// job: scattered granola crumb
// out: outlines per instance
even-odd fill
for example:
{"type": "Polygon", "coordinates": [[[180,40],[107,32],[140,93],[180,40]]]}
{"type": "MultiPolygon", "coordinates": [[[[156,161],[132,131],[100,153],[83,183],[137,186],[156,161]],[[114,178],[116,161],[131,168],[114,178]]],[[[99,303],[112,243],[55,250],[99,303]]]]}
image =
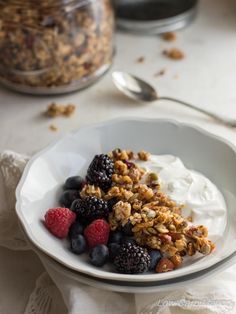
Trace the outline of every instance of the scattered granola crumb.
{"type": "Polygon", "coordinates": [[[176,34],[177,33],[172,32],[168,32],[163,34],[162,35],[162,39],[166,41],[175,41],[177,37],[176,34]]]}
{"type": "Polygon", "coordinates": [[[146,57],[142,56],[140,57],[135,61],[138,63],[144,63],[145,59],[145,58],[146,57]]]}
{"type": "Polygon", "coordinates": [[[52,124],[49,126],[49,129],[54,132],[58,131],[58,127],[56,125],[52,124]]]}
{"type": "Polygon", "coordinates": [[[53,118],[59,116],[63,116],[70,117],[75,111],[75,105],[70,104],[66,105],[62,105],[55,103],[51,103],[48,107],[45,113],[46,116],[53,118]]]}
{"type": "Polygon", "coordinates": [[[179,75],[177,74],[176,74],[172,77],[175,79],[179,79],[179,75]]]}
{"type": "Polygon", "coordinates": [[[176,48],[172,48],[168,50],[164,50],[163,53],[166,56],[171,59],[176,60],[180,60],[186,57],[185,56],[185,55],[180,49],[176,48]]]}
{"type": "Polygon", "coordinates": [[[166,74],[166,69],[164,68],[154,74],[154,77],[162,76],[166,74]]]}
{"type": "Polygon", "coordinates": [[[73,113],[74,115],[75,109],[75,105],[69,104],[66,106],[65,105],[65,109],[63,114],[67,117],[70,117],[73,113]]]}

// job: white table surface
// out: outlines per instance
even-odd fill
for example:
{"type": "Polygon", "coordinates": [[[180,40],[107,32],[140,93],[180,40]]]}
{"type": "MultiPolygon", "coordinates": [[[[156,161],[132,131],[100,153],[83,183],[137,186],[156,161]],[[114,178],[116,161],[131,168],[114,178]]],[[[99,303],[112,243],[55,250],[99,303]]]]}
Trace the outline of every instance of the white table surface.
{"type": "MultiPolygon", "coordinates": [[[[117,52],[112,70],[118,69],[128,71],[142,77],[152,83],[158,90],[161,95],[178,97],[204,108],[229,117],[236,117],[236,0],[201,0],[198,17],[192,25],[177,33],[177,41],[169,43],[158,37],[144,37],[118,33],[116,37],[117,52]],[[169,47],[178,47],[186,53],[186,59],[179,61],[172,61],[162,55],[162,51],[169,47]],[[166,67],[166,72],[165,76],[154,77],[154,74],[166,67]],[[145,62],[140,64],[135,61],[141,56],[145,56],[145,62]]],[[[112,118],[126,116],[172,118],[186,122],[191,122],[225,138],[236,144],[236,130],[227,128],[212,121],[206,116],[172,103],[163,102],[141,105],[127,99],[117,92],[111,81],[111,70],[106,76],[93,86],[81,92],[55,97],[37,97],[18,94],[0,87],[0,150],[10,149],[22,153],[32,154],[69,131],[91,123],[98,122],[112,118]],[[70,118],[58,118],[51,120],[43,117],[42,113],[51,101],[64,104],[71,103],[76,104],[76,113],[70,118]],[[59,127],[57,132],[50,131],[48,126],[52,123],[59,127]]],[[[22,313],[30,293],[34,286],[36,279],[43,269],[37,257],[32,252],[19,253],[0,248],[0,314],[22,313]]],[[[59,314],[67,313],[64,306],[59,314]]]]}

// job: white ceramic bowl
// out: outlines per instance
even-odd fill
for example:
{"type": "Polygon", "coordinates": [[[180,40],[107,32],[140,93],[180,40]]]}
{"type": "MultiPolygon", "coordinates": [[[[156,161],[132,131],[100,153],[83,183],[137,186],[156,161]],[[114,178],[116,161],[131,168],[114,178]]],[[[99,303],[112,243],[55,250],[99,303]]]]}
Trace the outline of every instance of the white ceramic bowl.
{"type": "Polygon", "coordinates": [[[85,274],[109,280],[143,282],[161,281],[181,277],[207,268],[226,258],[236,250],[236,203],[235,199],[236,185],[236,152],[234,148],[223,140],[195,127],[172,121],[162,120],[151,120],[124,119],[115,120],[84,128],[69,134],[36,155],[27,165],[16,192],[17,202],[16,208],[17,214],[29,238],[39,249],[67,267],[85,274]],[[42,223],[45,212],[48,208],[58,205],[58,198],[60,194],[62,185],[67,177],[77,174],[85,175],[87,167],[94,155],[110,151],[115,147],[131,148],[135,151],[144,149],[154,154],[172,154],[178,156],[188,168],[193,169],[202,173],[214,182],[224,195],[227,205],[227,224],[224,237],[217,241],[217,250],[211,255],[195,259],[183,267],[172,272],[157,274],[128,275],[115,273],[108,266],[100,269],[88,264],[86,256],[77,256],[69,251],[67,240],[60,240],[50,234],[42,223]]]}

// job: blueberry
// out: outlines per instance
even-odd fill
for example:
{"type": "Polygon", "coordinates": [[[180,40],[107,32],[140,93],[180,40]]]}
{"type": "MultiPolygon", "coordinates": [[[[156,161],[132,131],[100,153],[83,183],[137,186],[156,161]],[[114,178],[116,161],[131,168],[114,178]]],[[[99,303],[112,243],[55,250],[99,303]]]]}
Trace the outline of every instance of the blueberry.
{"type": "Polygon", "coordinates": [[[116,243],[120,244],[122,241],[123,236],[122,232],[118,231],[110,233],[109,239],[109,243],[116,243]]]}
{"type": "Polygon", "coordinates": [[[90,261],[94,266],[101,267],[108,261],[109,255],[109,251],[106,245],[101,244],[103,245],[98,245],[93,248],[90,252],[89,257],[90,257],[90,261]]]}
{"type": "Polygon", "coordinates": [[[75,199],[79,199],[80,198],[80,194],[79,191],[75,190],[65,190],[61,196],[59,201],[62,207],[63,206],[69,208],[70,208],[70,207],[72,203],[75,199]]]}
{"type": "Polygon", "coordinates": [[[112,212],[113,207],[119,200],[115,197],[113,198],[112,198],[107,201],[108,205],[109,211],[112,212]]]}
{"type": "Polygon", "coordinates": [[[80,234],[83,234],[84,228],[84,227],[80,222],[76,221],[77,222],[74,222],[71,226],[69,230],[69,238],[72,238],[80,234]]]}
{"type": "Polygon", "coordinates": [[[82,199],[75,199],[72,203],[70,207],[70,209],[74,212],[79,216],[83,216],[83,212],[81,212],[81,206],[84,202],[84,200],[82,199]]]}
{"type": "Polygon", "coordinates": [[[129,220],[122,228],[123,229],[121,229],[123,233],[127,236],[132,236],[133,234],[132,230],[133,226],[129,220]]]}
{"type": "Polygon", "coordinates": [[[149,252],[149,256],[150,254],[151,261],[150,265],[149,270],[155,270],[156,267],[158,263],[162,257],[162,255],[159,250],[152,250],[150,251],[149,252]]]}
{"type": "Polygon", "coordinates": [[[76,254],[80,254],[85,252],[87,247],[86,241],[83,235],[79,234],[71,238],[71,248],[72,252],[76,254]]]}
{"type": "Polygon", "coordinates": [[[120,244],[116,243],[110,243],[109,245],[108,243],[109,254],[109,258],[111,261],[115,261],[114,260],[116,256],[119,252],[120,246],[120,244]]]}
{"type": "Polygon", "coordinates": [[[65,190],[71,190],[69,189],[76,190],[81,190],[83,187],[85,183],[85,181],[82,177],[78,176],[74,176],[67,178],[67,180],[65,181],[65,185],[64,186],[65,190]]]}
{"type": "Polygon", "coordinates": [[[136,244],[136,242],[134,238],[132,237],[127,236],[123,236],[121,243],[124,244],[128,243],[135,244],[136,244]]]}

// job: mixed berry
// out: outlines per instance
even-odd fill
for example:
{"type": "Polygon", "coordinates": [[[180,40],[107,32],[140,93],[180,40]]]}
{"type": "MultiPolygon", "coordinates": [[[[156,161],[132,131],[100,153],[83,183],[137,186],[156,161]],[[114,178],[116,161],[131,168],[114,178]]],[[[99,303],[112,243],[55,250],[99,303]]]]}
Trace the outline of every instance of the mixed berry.
{"type": "Polygon", "coordinates": [[[193,255],[197,251],[207,255],[213,250],[214,246],[206,237],[206,230],[203,226],[189,227],[185,219],[180,214],[182,209],[161,192],[157,174],[147,173],[135,164],[135,157],[143,161],[148,160],[149,154],[143,151],[135,156],[133,152],[117,149],[108,155],[103,154],[95,156],[88,168],[85,178],[78,176],[71,177],[66,180],[63,188],[63,192],[59,200],[60,207],[49,209],[45,215],[45,225],[52,234],[59,238],[68,238],[70,250],[76,255],[87,254],[89,263],[97,267],[102,267],[109,262],[118,273],[136,274],[143,273],[148,271],[161,273],[175,269],[181,265],[184,255],[193,255]],[[164,216],[166,223],[162,222],[164,216]],[[142,183],[145,179],[146,184],[142,183]]]}

